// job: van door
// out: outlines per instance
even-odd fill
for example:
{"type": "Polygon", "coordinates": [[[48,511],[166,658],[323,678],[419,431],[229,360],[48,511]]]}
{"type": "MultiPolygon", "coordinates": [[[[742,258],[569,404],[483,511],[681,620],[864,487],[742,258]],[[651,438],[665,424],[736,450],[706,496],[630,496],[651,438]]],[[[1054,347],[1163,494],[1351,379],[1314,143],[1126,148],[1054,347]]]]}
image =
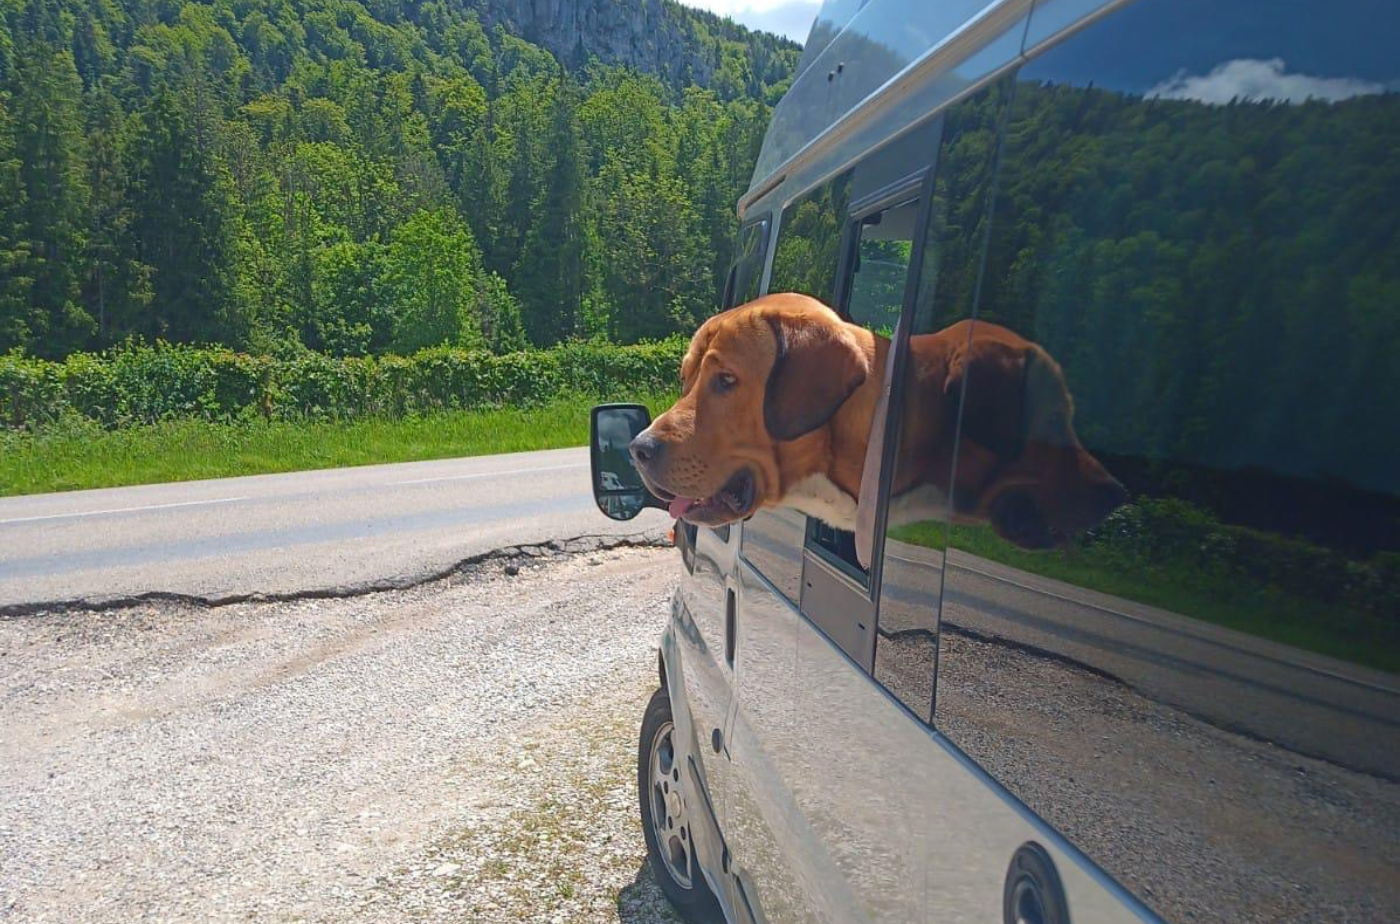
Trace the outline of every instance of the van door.
{"type": "MultiPolygon", "coordinates": [[[[792,863],[792,848],[812,840],[794,806],[789,788],[803,732],[796,710],[796,647],[807,519],[796,510],[782,509],[759,512],[743,525],[740,552],[733,702],[723,744],[732,765],[722,823],[732,858],[732,878],[756,920],[773,923],[814,921],[808,899],[822,884],[798,877],[804,866],[792,863]]],[[[850,177],[848,173],[798,199],[785,209],[779,222],[768,291],[805,291],[830,302],[834,294],[850,177]]]]}
{"type": "MultiPolygon", "coordinates": [[[[682,684],[691,722],[693,767],[683,768],[695,776],[696,791],[705,803],[698,808],[720,825],[730,765],[722,743],[734,686],[734,636],[739,594],[736,564],[739,529],[727,526],[712,530],[678,521],[676,528],[686,573],[678,592],[677,643],[687,649],[676,664],[669,665],[673,681],[682,684]]],[[[765,261],[770,220],[766,215],[745,225],[739,232],[736,257],[727,278],[723,301],[725,308],[756,298],[765,261]]],[[[722,867],[721,845],[714,856],[694,857],[714,872],[722,867]]]]}
{"type": "MultiPolygon", "coordinates": [[[[853,533],[811,518],[804,555],[802,620],[797,632],[797,700],[804,731],[790,784],[794,803],[807,823],[809,846],[797,855],[819,887],[810,898],[818,920],[904,923],[924,920],[924,868],[928,791],[910,784],[926,734],[904,706],[870,680],[883,644],[876,613],[879,561],[868,567],[859,560],[853,533]]],[[[917,227],[927,206],[922,175],[855,203],[847,237],[846,271],[838,309],[845,318],[889,337],[899,323],[911,282],[917,227]]],[[[920,676],[919,690],[930,687],[935,663],[930,658],[905,667],[920,676]]],[[[867,452],[867,464],[882,468],[884,445],[867,452]]],[[[896,374],[893,348],[883,358],[882,376],[896,374]]],[[[909,703],[926,718],[929,699],[916,694],[909,703]]],[[[886,442],[898,438],[897,428],[871,427],[886,442]]],[[[880,478],[866,483],[874,488],[879,506],[880,478]]],[[[936,614],[937,598],[932,597],[929,618],[936,614]]],[[[930,137],[923,153],[926,157],[936,141],[930,137]]]]}
{"type": "MultiPolygon", "coordinates": [[[[851,534],[790,509],[760,513],[743,526],[734,701],[727,738],[733,766],[723,820],[736,878],[757,919],[773,922],[919,921],[923,918],[922,836],[918,821],[928,811],[917,788],[902,786],[900,779],[924,733],[904,707],[869,681],[877,657],[871,575],[855,557],[851,534]]],[[[780,223],[768,291],[796,291],[815,295],[886,337],[894,331],[915,275],[918,215],[927,210],[924,179],[938,139],[935,121],[788,205],[780,223]]]]}

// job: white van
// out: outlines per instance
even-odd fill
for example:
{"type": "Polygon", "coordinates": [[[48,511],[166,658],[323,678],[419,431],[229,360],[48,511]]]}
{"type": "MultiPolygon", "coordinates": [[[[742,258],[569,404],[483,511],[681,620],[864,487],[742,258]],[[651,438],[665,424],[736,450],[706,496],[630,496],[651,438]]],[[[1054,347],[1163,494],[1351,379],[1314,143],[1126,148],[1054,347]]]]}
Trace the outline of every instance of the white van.
{"type": "MultiPolygon", "coordinates": [[[[869,556],[856,555],[857,537],[790,509],[769,509],[718,530],[677,523],[683,571],[660,647],[659,688],[642,721],[638,765],[641,817],[656,879],[687,920],[745,922],[1371,922],[1400,920],[1400,49],[1400,5],[1390,0],[1007,0],[827,0],[814,24],[797,77],[773,116],[741,218],[727,306],[771,292],[804,292],[893,341],[889,409],[874,421],[868,465],[880,464],[869,556]],[[1127,490],[1129,500],[1092,528],[1039,551],[972,517],[886,525],[910,338],[966,320],[1000,325],[1041,346],[1062,369],[1079,441],[1127,490]]],[[[594,410],[594,487],[602,511],[623,520],[660,503],[643,488],[625,448],[651,419],[645,407],[613,405],[594,410]]],[[[958,397],[958,464],[1019,458],[1042,438],[1030,424],[989,418],[973,374],[958,397]]]]}

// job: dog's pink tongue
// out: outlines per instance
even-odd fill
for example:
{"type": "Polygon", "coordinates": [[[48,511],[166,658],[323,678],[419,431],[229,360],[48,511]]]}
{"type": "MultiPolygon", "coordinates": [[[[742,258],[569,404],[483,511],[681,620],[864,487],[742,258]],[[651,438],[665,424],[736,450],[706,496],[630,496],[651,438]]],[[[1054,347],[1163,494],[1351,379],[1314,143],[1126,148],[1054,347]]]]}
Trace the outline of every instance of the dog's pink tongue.
{"type": "Polygon", "coordinates": [[[694,499],[681,497],[675,497],[670,503],[668,509],[669,515],[674,519],[679,519],[692,507],[698,502],[694,499]]]}

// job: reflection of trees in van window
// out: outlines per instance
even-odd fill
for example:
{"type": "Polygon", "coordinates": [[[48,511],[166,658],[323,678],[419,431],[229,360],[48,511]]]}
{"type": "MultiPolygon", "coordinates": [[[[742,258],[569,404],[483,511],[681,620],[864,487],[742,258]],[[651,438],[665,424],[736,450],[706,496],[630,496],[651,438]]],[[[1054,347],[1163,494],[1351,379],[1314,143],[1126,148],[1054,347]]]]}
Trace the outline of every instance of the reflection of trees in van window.
{"type": "Polygon", "coordinates": [[[732,269],[733,277],[730,283],[732,287],[727,304],[720,306],[727,309],[753,300],[759,296],[770,221],[765,218],[742,228],[739,234],[736,257],[732,269]]]}
{"type": "MultiPolygon", "coordinates": [[[[1296,644],[1400,670],[1400,362],[1400,165],[1400,94],[1370,95],[1334,102],[1204,104],[1026,81],[1018,84],[1007,129],[979,317],[1008,326],[1042,345],[1063,364],[1081,438],[1138,498],[1084,538],[1078,557],[1023,556],[981,530],[957,529],[955,543],[1003,560],[1296,644]]],[[[943,254],[938,301],[946,307],[976,271],[975,250],[962,259],[943,254]]],[[[977,209],[968,203],[946,207],[972,221],[977,209]]],[[[946,155],[939,169],[957,170],[946,155]]]]}
{"type": "Polygon", "coordinates": [[[800,292],[829,303],[833,300],[843,226],[847,213],[846,204],[849,174],[839,178],[789,205],[784,211],[778,237],[768,292],[800,292]]]}
{"type": "MultiPolygon", "coordinates": [[[[1395,682],[1369,667],[1400,674],[1400,316],[1400,95],[1380,92],[1400,75],[1373,2],[1281,7],[1258,0],[1139,0],[1088,26],[1022,68],[1006,118],[974,330],[1003,325],[1044,348],[1061,366],[1076,435],[1099,463],[1128,489],[1128,501],[1057,549],[1028,552],[984,525],[923,523],[894,528],[893,539],[947,549],[940,601],[934,724],[953,743],[1166,920],[1240,922],[1368,920],[1393,916],[1400,885],[1392,874],[1400,806],[1395,682]]],[[[969,472],[965,448],[978,430],[1033,439],[1035,428],[986,404],[976,376],[965,389],[954,492],[969,472]]],[[[961,299],[950,278],[977,280],[980,241],[958,259],[944,253],[937,299],[961,299]]],[[[954,194],[944,200],[947,213],[978,214],[954,194]]]]}
{"type": "Polygon", "coordinates": [[[1092,388],[1078,401],[1084,436],[1103,449],[1229,467],[1267,460],[1274,469],[1394,492],[1400,487],[1400,427],[1374,425],[1400,419],[1400,338],[1400,164],[1400,95],[1364,96],[1337,103],[1207,105],[1190,101],[1143,99],[1107,91],[1021,83],[1013,106],[980,314],[1035,338],[1062,361],[1072,383],[1115,380],[1119,388],[1092,388]]]}
{"type": "Polygon", "coordinates": [[[1003,79],[946,111],[944,140],[939,149],[928,238],[932,245],[925,249],[923,273],[914,333],[934,332],[971,315],[981,244],[985,235],[991,174],[999,126],[1012,83],[1003,79]]]}

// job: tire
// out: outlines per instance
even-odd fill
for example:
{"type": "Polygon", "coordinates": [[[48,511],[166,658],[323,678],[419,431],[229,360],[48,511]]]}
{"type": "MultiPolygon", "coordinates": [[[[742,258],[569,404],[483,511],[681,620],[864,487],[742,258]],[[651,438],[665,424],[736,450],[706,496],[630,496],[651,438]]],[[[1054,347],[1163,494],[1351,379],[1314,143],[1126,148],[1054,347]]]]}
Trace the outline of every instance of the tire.
{"type": "Polygon", "coordinates": [[[654,879],[679,915],[690,924],[723,924],[724,918],[719,905],[699,869],[691,836],[691,825],[695,816],[686,804],[680,783],[681,769],[676,759],[673,743],[675,732],[668,692],[663,687],[655,692],[647,705],[641,725],[638,753],[638,787],[641,822],[647,848],[648,862],[654,879]]]}

